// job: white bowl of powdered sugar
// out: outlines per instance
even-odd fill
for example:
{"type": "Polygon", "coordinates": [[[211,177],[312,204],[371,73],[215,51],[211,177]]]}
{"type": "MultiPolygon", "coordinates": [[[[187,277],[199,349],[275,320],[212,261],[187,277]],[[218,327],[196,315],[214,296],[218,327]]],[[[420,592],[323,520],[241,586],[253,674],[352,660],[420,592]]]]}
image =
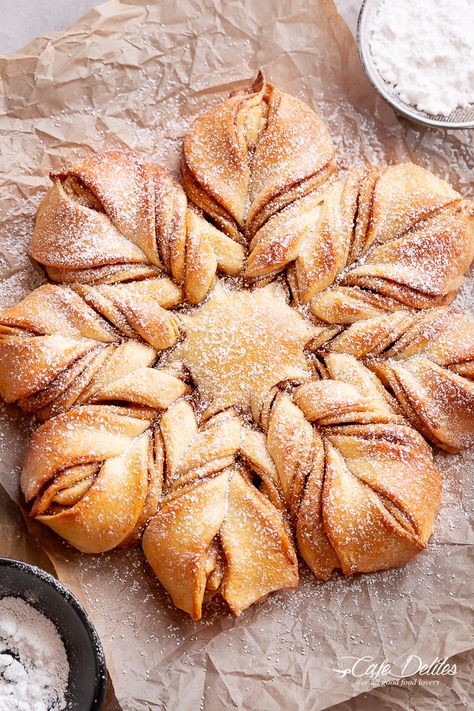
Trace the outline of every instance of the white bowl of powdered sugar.
{"type": "Polygon", "coordinates": [[[75,597],[52,576],[39,568],[5,558],[0,558],[0,711],[95,711],[101,708],[105,692],[106,672],[103,650],[97,634],[85,612],[75,597]]]}
{"type": "Polygon", "coordinates": [[[474,128],[474,0],[365,0],[360,11],[358,26],[358,42],[361,59],[368,78],[380,94],[398,113],[419,123],[448,128],[474,128]]]}

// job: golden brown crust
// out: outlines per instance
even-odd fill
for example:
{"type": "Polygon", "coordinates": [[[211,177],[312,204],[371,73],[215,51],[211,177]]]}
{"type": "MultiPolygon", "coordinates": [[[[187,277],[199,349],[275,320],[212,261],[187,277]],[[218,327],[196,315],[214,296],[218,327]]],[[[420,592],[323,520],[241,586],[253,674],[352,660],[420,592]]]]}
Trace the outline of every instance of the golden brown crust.
{"type": "Polygon", "coordinates": [[[21,486],[27,501],[33,501],[32,514],[81,551],[98,553],[118,546],[136,542],[137,534],[156,509],[161,483],[159,463],[153,453],[153,443],[149,429],[153,412],[136,408],[128,409],[111,406],[90,406],[77,409],[50,420],[34,433],[28,449],[21,477],[21,486]]]}
{"type": "Polygon", "coordinates": [[[442,307],[419,313],[399,311],[355,323],[342,333],[327,342],[324,348],[330,354],[351,354],[365,361],[367,365],[393,393],[406,417],[434,444],[449,451],[456,451],[474,445],[474,321],[471,317],[452,307],[442,307]]]}
{"type": "Polygon", "coordinates": [[[232,274],[242,268],[243,250],[201,217],[188,209],[184,192],[165,170],[156,165],[143,162],[135,154],[119,151],[113,151],[94,155],[63,172],[51,176],[54,184],[43,200],[38,210],[35,230],[30,249],[31,256],[43,265],[53,280],[68,283],[102,284],[120,282],[126,279],[149,277],[165,270],[183,290],[189,303],[197,303],[205,297],[213,283],[217,269],[232,274]]]}
{"type": "Polygon", "coordinates": [[[259,74],[252,86],[232,94],[228,99],[197,118],[185,138],[182,165],[182,181],[189,198],[214,220],[224,232],[237,242],[249,245],[250,251],[246,272],[247,278],[252,280],[281,271],[296,255],[312,217],[309,210],[321,202],[321,190],[335,171],[334,150],[328,131],[316,114],[303,102],[278,90],[259,74]]]}
{"type": "Polygon", "coordinates": [[[277,90],[260,73],[253,85],[236,93],[196,119],[185,138],[182,165],[182,181],[189,198],[206,213],[236,242],[250,245],[245,274],[250,281],[272,278],[291,263],[296,264],[298,298],[304,303],[311,302],[312,311],[318,318],[334,323],[349,323],[367,313],[368,301],[380,313],[402,307],[429,308],[452,300],[472,260],[474,252],[474,220],[472,204],[464,200],[448,184],[414,164],[408,163],[387,167],[355,169],[343,180],[331,187],[335,170],[334,151],[326,128],[304,103],[277,90]],[[351,304],[346,306],[342,297],[344,290],[350,295],[351,304]]]}
{"type": "Polygon", "coordinates": [[[188,391],[182,372],[151,368],[159,356],[157,351],[173,345],[179,332],[176,317],[160,306],[160,299],[169,300],[169,287],[163,289],[161,278],[142,282],[101,286],[79,285],[74,288],[49,285],[42,286],[23,300],[0,315],[0,394],[8,402],[16,402],[25,410],[44,420],[80,404],[102,402],[120,402],[163,409],[188,391]],[[124,335],[132,340],[123,341],[124,335]]]}
{"type": "MultiPolygon", "coordinates": [[[[29,446],[21,478],[21,486],[26,499],[32,503],[31,514],[83,552],[99,552],[137,543],[143,535],[143,548],[157,576],[171,595],[176,605],[196,619],[200,618],[203,603],[218,591],[236,614],[274,590],[295,586],[298,579],[298,567],[290,530],[282,512],[283,506],[277,489],[268,497],[264,486],[261,493],[252,482],[252,470],[265,474],[265,469],[272,466],[257,445],[249,448],[250,430],[243,445],[250,468],[239,462],[242,429],[240,419],[230,410],[214,415],[199,427],[190,403],[178,397],[173,374],[147,368],[148,372],[159,378],[158,390],[167,408],[159,420],[156,408],[132,406],[128,408],[106,405],[77,407],[48,421],[36,431],[29,446]]],[[[146,387],[138,378],[133,387],[146,387]]],[[[125,384],[124,389],[131,400],[130,387],[125,384]]]]}
{"type": "Polygon", "coordinates": [[[293,401],[284,394],[274,399],[268,422],[267,445],[276,467],[286,502],[295,524],[298,550],[318,578],[328,579],[336,567],[346,574],[381,570],[405,563],[426,546],[440,502],[441,486],[439,473],[433,463],[430,451],[420,436],[403,422],[374,383],[372,374],[350,356],[340,356],[351,362],[331,364],[338,372],[339,380],[313,381],[298,387],[293,401]]]}
{"type": "Polygon", "coordinates": [[[471,202],[464,200],[446,183],[420,167],[409,162],[381,169],[355,170],[343,181],[335,185],[326,197],[318,221],[302,246],[296,263],[299,297],[304,303],[311,302],[311,310],[316,317],[330,323],[350,324],[357,320],[403,308],[425,309],[450,302],[454,297],[474,256],[474,212],[471,202]]]}
{"type": "MultiPolygon", "coordinates": [[[[165,453],[165,483],[164,496],[144,535],[143,549],[158,578],[171,595],[175,604],[196,619],[201,617],[203,601],[218,591],[227,602],[234,613],[238,614],[271,591],[296,585],[298,577],[296,557],[286,523],[281,513],[281,500],[277,507],[251,483],[248,470],[237,464],[236,457],[240,454],[242,433],[240,421],[231,411],[222,412],[209,419],[199,428],[189,402],[179,401],[170,407],[161,419],[159,430],[165,453]],[[219,562],[220,569],[217,583],[215,565],[219,562]]],[[[258,466],[254,448],[253,467],[258,466]]]]}
{"type": "MultiPolygon", "coordinates": [[[[236,615],[272,591],[296,585],[298,578],[296,554],[280,500],[273,502],[252,483],[251,471],[237,460],[241,445],[241,421],[232,411],[220,412],[199,427],[190,403],[177,399],[158,420],[155,410],[101,405],[78,407],[45,423],[35,433],[29,446],[21,478],[22,490],[28,502],[33,502],[31,514],[83,552],[101,552],[115,547],[134,544],[143,536],[143,548],[157,576],[171,595],[176,605],[196,619],[200,618],[203,602],[219,591],[236,615]]],[[[258,466],[259,457],[253,456],[253,468],[258,466]]]]}
{"type": "Polygon", "coordinates": [[[84,552],[99,552],[142,542],[147,559],[177,606],[199,620],[206,600],[219,593],[236,615],[273,591],[297,585],[298,569],[293,536],[301,556],[320,579],[328,579],[336,568],[347,574],[385,569],[408,561],[427,545],[440,500],[440,478],[427,445],[407,420],[433,442],[451,451],[474,443],[474,324],[468,316],[441,306],[453,299],[473,254],[473,206],[440,179],[412,164],[356,169],[334,185],[334,150],[327,130],[307,105],[277,90],[261,76],[252,84],[197,119],[185,140],[181,177],[188,196],[165,170],[122,151],[98,154],[52,177],[53,186],[39,208],[31,252],[58,285],[45,285],[0,315],[0,396],[47,422],[34,432],[20,482],[32,515],[84,552]],[[215,280],[218,271],[238,279],[215,280]],[[269,284],[284,269],[287,277],[269,284]],[[287,304],[288,288],[296,309],[287,304]],[[244,291],[245,281],[259,283],[244,291]]]}

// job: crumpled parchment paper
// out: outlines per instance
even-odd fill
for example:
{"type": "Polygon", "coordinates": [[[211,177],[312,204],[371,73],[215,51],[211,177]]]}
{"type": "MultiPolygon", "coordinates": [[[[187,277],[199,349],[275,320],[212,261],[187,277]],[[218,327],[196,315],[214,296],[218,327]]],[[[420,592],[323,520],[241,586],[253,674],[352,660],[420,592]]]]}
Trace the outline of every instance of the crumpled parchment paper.
{"type": "MultiPolygon", "coordinates": [[[[193,117],[262,70],[281,89],[306,99],[328,122],[338,149],[341,168],[365,161],[413,160],[444,176],[466,195],[474,193],[472,177],[474,134],[421,128],[401,121],[373,91],[362,73],[353,37],[329,0],[284,0],[275,4],[254,0],[180,0],[146,4],[143,0],[111,0],[91,12],[66,33],[37,39],[15,57],[0,60],[0,307],[11,305],[43,280],[26,256],[36,208],[48,185],[47,173],[98,149],[131,148],[176,172],[181,138],[193,117]]],[[[324,709],[361,694],[357,709],[413,708],[413,690],[401,689],[396,699],[387,688],[374,691],[351,674],[342,675],[350,657],[370,656],[379,663],[386,659],[399,672],[410,653],[427,663],[472,649],[473,499],[473,455],[436,454],[444,479],[444,502],[429,549],[404,568],[321,584],[303,570],[300,589],[279,593],[235,619],[218,599],[210,604],[203,622],[194,623],[172,606],[138,550],[114,552],[98,556],[82,556],[35,522],[27,522],[30,533],[40,541],[40,550],[20,530],[10,505],[0,503],[11,524],[0,522],[0,552],[45,564],[46,552],[60,579],[80,597],[100,633],[118,700],[125,711],[151,709],[220,711],[228,708],[261,711],[324,709]]],[[[21,502],[17,480],[26,443],[34,424],[10,406],[0,411],[0,482],[13,501],[21,502]]],[[[461,700],[470,666],[465,662],[449,686],[461,700]]],[[[437,698],[436,685],[418,698],[416,709],[433,708],[437,698]]],[[[465,309],[472,305],[472,279],[467,279],[458,303],[465,309]]]]}

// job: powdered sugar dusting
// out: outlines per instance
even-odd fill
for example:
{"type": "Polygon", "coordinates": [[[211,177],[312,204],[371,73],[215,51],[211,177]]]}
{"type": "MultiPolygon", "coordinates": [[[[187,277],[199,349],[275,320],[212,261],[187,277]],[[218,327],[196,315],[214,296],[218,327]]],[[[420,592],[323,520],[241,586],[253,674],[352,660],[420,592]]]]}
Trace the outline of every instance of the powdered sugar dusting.
{"type": "MultiPolygon", "coordinates": [[[[223,591],[233,611],[240,611],[261,594],[291,584],[294,555],[278,512],[285,507],[294,520],[303,519],[305,507],[314,507],[308,522],[299,525],[301,552],[316,574],[324,578],[341,566],[346,574],[404,563],[426,545],[438,505],[439,479],[426,448],[387,405],[391,399],[368,371],[332,373],[330,362],[315,366],[318,373],[345,383],[330,382],[325,394],[323,417],[291,403],[292,385],[316,375],[303,350],[327,332],[323,325],[312,326],[309,312],[294,313],[274,286],[251,290],[237,277],[234,292],[217,283],[206,304],[172,317],[150,300],[152,292],[135,289],[133,280],[105,286],[99,284],[70,287],[46,287],[3,315],[4,351],[19,363],[27,349],[14,352],[16,339],[26,337],[36,379],[28,386],[24,366],[8,397],[45,418],[84,402],[114,402],[71,410],[38,429],[23,472],[23,488],[29,500],[36,499],[32,511],[83,551],[96,552],[135,539],[158,507],[144,538],[146,555],[169,591],[193,617],[199,617],[201,601],[195,602],[195,573],[176,591],[173,568],[188,569],[187,550],[173,563],[171,544],[162,552],[160,539],[182,539],[195,523],[193,511],[207,506],[204,491],[220,500],[223,512],[202,559],[209,595],[220,589],[225,559],[229,561],[223,591]],[[163,351],[180,336],[182,340],[162,363],[178,373],[183,360],[197,391],[191,400],[206,411],[198,424],[191,407],[179,399],[188,389],[176,378],[169,399],[155,400],[147,352],[138,348],[137,338],[163,351]],[[233,568],[230,549],[253,531],[261,542],[260,560],[287,556],[279,578],[257,581],[255,560],[233,568]],[[265,430],[268,451],[265,456],[239,445],[240,424],[228,410],[231,406],[251,415],[265,430]],[[142,462],[136,492],[115,488],[98,538],[93,523],[119,470],[130,479],[136,462],[142,462]],[[380,458],[380,472],[370,468],[379,446],[390,451],[401,467],[389,477],[391,459],[380,458]],[[248,468],[249,462],[272,505],[257,496],[248,468]],[[235,575],[247,582],[249,598],[231,592],[235,575]],[[222,432],[235,420],[236,442],[227,448],[222,432]],[[398,537],[390,538],[380,522],[389,520],[398,537]],[[331,550],[329,571],[316,560],[331,550]],[[73,339],[64,354],[57,333],[73,339]],[[54,343],[59,352],[47,365],[45,355],[54,343]],[[123,365],[124,384],[111,374],[123,365]],[[325,489],[324,516],[316,497],[325,489]],[[67,391],[81,380],[85,379],[72,398],[67,391]],[[91,351],[93,341],[112,345],[91,351]],[[224,552],[212,541],[218,531],[224,552]],[[324,441],[319,465],[317,442],[324,441]],[[82,426],[88,430],[86,455],[82,426]],[[431,489],[430,508],[422,505],[431,489]],[[170,575],[165,574],[167,558],[172,562],[170,575]],[[68,517],[77,514],[70,532],[68,517]],[[252,514],[246,506],[256,496],[252,514]],[[257,500],[264,509],[255,517],[257,500]],[[157,503],[162,488],[166,498],[157,503]]],[[[285,106],[292,98],[278,94],[277,113],[265,123],[264,82],[260,76],[250,93],[240,95],[247,110],[244,138],[252,169],[246,176],[244,162],[229,165],[232,179],[243,168],[243,203],[230,203],[222,225],[231,239],[240,239],[234,228],[253,234],[248,265],[258,250],[266,249],[270,278],[296,256],[296,278],[300,279],[298,255],[309,231],[317,252],[319,231],[330,235],[320,261],[332,260],[331,238],[342,255],[335,273],[344,288],[354,288],[354,295],[380,290],[377,307],[391,312],[395,301],[426,308],[431,296],[446,295],[466,265],[465,224],[470,210],[450,187],[410,163],[382,170],[357,171],[325,197],[338,219],[325,225],[327,206],[315,189],[331,176],[331,146],[324,141],[325,132],[306,106],[298,103],[298,125],[314,141],[316,166],[306,166],[295,189],[295,162],[285,158],[274,135],[301,152],[301,136],[287,132],[285,106]],[[433,219],[450,238],[450,262],[435,253],[425,262],[430,242],[424,222],[433,219]],[[316,226],[292,238],[290,215],[308,205],[315,209],[316,226]],[[282,233],[273,239],[270,227],[279,214],[282,233]],[[283,175],[266,174],[267,164],[281,166],[283,175]]],[[[206,226],[192,211],[186,215],[181,191],[163,172],[126,153],[115,152],[97,156],[61,174],[40,209],[33,246],[34,256],[55,270],[98,270],[116,260],[126,272],[149,260],[183,282],[189,302],[198,303],[211,287],[217,263],[207,259],[206,226]],[[63,221],[76,235],[61,229],[63,221]]],[[[232,100],[202,117],[211,142],[203,143],[198,120],[191,132],[199,137],[185,159],[196,175],[185,185],[194,199],[205,147],[214,151],[222,138],[219,111],[232,108],[232,100]]],[[[406,407],[407,384],[402,389],[384,372],[385,382],[417,425],[418,402],[406,407]]],[[[452,405],[447,372],[435,389],[452,405]]],[[[460,397],[454,403],[462,418],[469,416],[469,402],[460,397]]],[[[218,152],[220,174],[229,168],[226,152],[218,152]]],[[[199,189],[215,191],[206,172],[199,189]]],[[[211,245],[225,245],[225,237],[212,232],[211,245]]],[[[433,441],[451,445],[450,436],[435,435],[433,441]]],[[[306,275],[308,282],[319,272],[313,265],[306,275]]],[[[319,290],[308,283],[309,294],[319,290]]]]}
{"type": "MultiPolygon", "coordinates": [[[[433,547],[403,569],[348,580],[339,578],[321,586],[305,573],[299,591],[275,595],[266,605],[252,609],[234,621],[217,598],[210,604],[205,621],[197,626],[175,610],[136,552],[117,552],[99,557],[79,556],[65,546],[55,546],[55,556],[65,564],[61,574],[67,579],[71,570],[77,572],[104,637],[114,650],[126,649],[126,657],[144,658],[145,677],[160,687],[160,699],[170,707],[183,698],[177,690],[186,687],[186,700],[211,706],[217,698],[237,700],[250,707],[255,699],[255,686],[270,704],[278,692],[286,700],[288,667],[296,684],[312,679],[304,698],[328,699],[327,684],[335,660],[343,654],[383,650],[389,656],[431,648],[439,626],[431,611],[463,604],[461,574],[445,545],[433,547]],[[398,624],[405,616],[414,626],[398,624]],[[249,680],[242,683],[242,670],[249,680]]],[[[184,130],[186,112],[193,114],[227,89],[227,83],[248,75],[248,66],[256,61],[268,63],[275,75],[293,92],[306,88],[306,98],[326,114],[335,130],[335,139],[343,151],[342,161],[351,166],[362,155],[373,160],[402,159],[414,151],[427,165],[435,158],[439,170],[450,173],[453,180],[463,181],[469,148],[454,136],[433,131],[429,137],[416,128],[402,127],[382,105],[361,107],[359,91],[371,95],[356,77],[343,93],[332,68],[351,66],[352,78],[358,70],[348,55],[339,60],[340,48],[350,48],[350,41],[319,43],[318,36],[326,15],[318,15],[317,32],[313,16],[298,10],[288,16],[298,32],[301,51],[286,53],[287,39],[281,22],[257,11],[233,19],[229,7],[224,15],[216,8],[215,22],[208,17],[196,17],[192,39],[183,43],[175,38],[190,37],[189,19],[179,15],[164,27],[157,20],[161,5],[147,7],[148,22],[137,22],[134,38],[136,66],[129,68],[134,80],[126,84],[118,79],[122,71],[120,63],[112,63],[99,51],[99,60],[88,58],[87,69],[95,79],[87,97],[88,115],[84,117],[83,78],[71,84],[70,100],[66,95],[72,72],[68,69],[55,95],[58,135],[44,134],[44,144],[36,142],[35,169],[58,167],[71,157],[81,154],[84,135],[91,144],[139,148],[176,168],[180,146],[173,136],[184,130]],[[265,22],[268,52],[245,38],[254,36],[255,23],[265,22]],[[127,97],[143,124],[138,129],[123,114],[127,97]],[[102,72],[110,93],[104,102],[97,90],[102,72]],[[229,52],[230,37],[237,37],[238,52],[229,52]],[[198,59],[209,61],[211,71],[202,73],[198,59]],[[152,58],[137,73],[140,55],[152,58]],[[316,51],[321,45],[325,54],[318,63],[316,51]],[[210,47],[219,47],[221,53],[209,52],[210,47]],[[114,82],[122,88],[115,97],[114,82]],[[170,137],[168,123],[177,133],[170,137]],[[65,148],[64,135],[71,142],[65,148]]],[[[121,695],[133,699],[133,708],[144,707],[142,678],[131,665],[124,665],[121,695]]],[[[13,91],[8,104],[23,115],[22,134],[42,129],[41,121],[28,122],[23,96],[13,91]]],[[[464,463],[453,475],[456,502],[466,485],[464,463]]],[[[460,509],[450,509],[456,531],[466,514],[460,509]]],[[[34,89],[36,98],[51,88],[45,82],[34,89]]],[[[462,631],[455,618],[451,620],[452,638],[462,631]]],[[[24,165],[13,171],[13,182],[23,174],[24,165]]],[[[40,67],[39,75],[48,73],[49,58],[40,67]]],[[[113,47],[122,49],[118,36],[113,35],[113,47]]],[[[51,107],[44,127],[51,131],[51,107]]],[[[337,689],[344,685],[338,677],[337,689]]],[[[465,189],[472,189],[466,178],[465,189]]]]}
{"type": "Polygon", "coordinates": [[[375,63],[383,78],[390,83],[403,101],[429,114],[447,116],[458,108],[465,108],[474,102],[474,52],[472,39],[466,29],[474,27],[474,10],[470,0],[437,0],[435,8],[429,1],[413,3],[408,0],[399,0],[396,4],[385,0],[380,5],[371,27],[370,48],[375,63]]]}
{"type": "Polygon", "coordinates": [[[69,664],[64,645],[54,624],[41,613],[21,598],[5,597],[0,599],[0,710],[5,711],[60,711],[66,708],[66,695],[69,670],[69,664]]]}

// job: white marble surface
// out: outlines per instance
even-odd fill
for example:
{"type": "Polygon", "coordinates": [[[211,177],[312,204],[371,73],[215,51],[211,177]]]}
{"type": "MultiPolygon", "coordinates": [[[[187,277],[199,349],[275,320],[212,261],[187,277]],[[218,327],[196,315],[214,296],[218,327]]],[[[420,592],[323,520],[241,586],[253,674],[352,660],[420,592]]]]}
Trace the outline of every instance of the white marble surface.
{"type": "MultiPolygon", "coordinates": [[[[91,8],[98,4],[97,0],[0,0],[0,55],[9,55],[19,50],[35,37],[53,31],[61,31],[66,29],[91,8]]],[[[334,0],[339,11],[354,32],[358,13],[361,5],[361,0],[334,0]]]]}

